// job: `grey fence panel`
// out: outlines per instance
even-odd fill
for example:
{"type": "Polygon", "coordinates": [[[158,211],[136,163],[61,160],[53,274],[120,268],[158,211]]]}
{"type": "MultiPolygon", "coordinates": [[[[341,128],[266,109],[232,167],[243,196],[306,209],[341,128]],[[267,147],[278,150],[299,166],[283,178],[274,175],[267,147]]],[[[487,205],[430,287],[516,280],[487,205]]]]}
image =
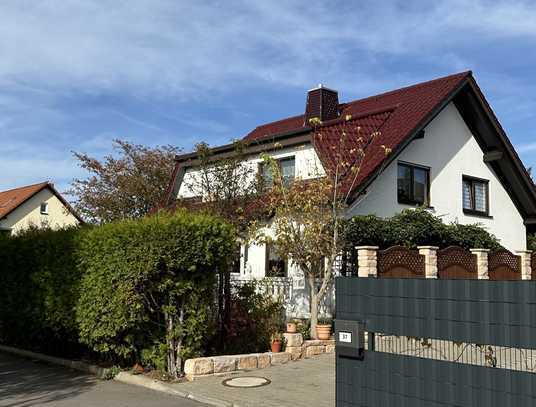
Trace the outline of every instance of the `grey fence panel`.
{"type": "Polygon", "coordinates": [[[394,335],[444,339],[452,341],[532,349],[536,349],[536,281],[437,280],[433,279],[385,279],[341,277],[336,280],[337,306],[336,314],[338,319],[364,321],[368,331],[394,335]]]}
{"type": "Polygon", "coordinates": [[[366,351],[364,361],[358,361],[341,357],[337,357],[337,407],[363,406],[370,407],[402,406],[421,407],[444,407],[448,406],[465,407],[527,407],[536,405],[536,374],[464,365],[448,362],[423,359],[400,355],[366,351]]]}

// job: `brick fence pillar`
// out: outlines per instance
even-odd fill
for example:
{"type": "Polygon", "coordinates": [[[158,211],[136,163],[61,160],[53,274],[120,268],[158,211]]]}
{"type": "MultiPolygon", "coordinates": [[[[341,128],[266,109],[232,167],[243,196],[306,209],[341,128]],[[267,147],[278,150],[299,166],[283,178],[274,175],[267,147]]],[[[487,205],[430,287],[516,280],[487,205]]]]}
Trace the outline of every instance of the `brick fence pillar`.
{"type": "Polygon", "coordinates": [[[425,259],[425,278],[431,278],[438,279],[437,256],[437,252],[440,248],[433,246],[418,246],[419,254],[424,255],[425,259]]]}
{"type": "Polygon", "coordinates": [[[488,268],[488,259],[489,249],[471,249],[471,252],[476,255],[477,259],[477,265],[478,279],[489,279],[488,268]]]}
{"type": "Polygon", "coordinates": [[[531,280],[532,272],[532,268],[531,261],[532,251],[526,250],[522,250],[524,251],[518,251],[516,252],[519,257],[520,255],[521,261],[521,276],[522,280],[531,280]]]}
{"type": "Polygon", "coordinates": [[[377,256],[378,246],[357,246],[356,249],[358,253],[358,276],[361,277],[377,276],[377,256]]]}

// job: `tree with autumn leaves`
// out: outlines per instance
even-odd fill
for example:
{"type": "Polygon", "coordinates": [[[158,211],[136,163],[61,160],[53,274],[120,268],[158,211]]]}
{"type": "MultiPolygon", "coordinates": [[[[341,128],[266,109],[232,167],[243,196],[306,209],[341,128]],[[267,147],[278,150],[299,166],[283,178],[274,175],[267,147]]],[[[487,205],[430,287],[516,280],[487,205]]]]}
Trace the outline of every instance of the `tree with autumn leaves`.
{"type": "Polygon", "coordinates": [[[74,157],[78,160],[78,165],[89,173],[87,178],[78,178],[73,180],[67,194],[74,198],[74,207],[88,222],[101,224],[117,220],[140,218],[146,215],[162,198],[169,183],[169,178],[175,164],[174,157],[181,149],[169,145],[149,147],[122,140],[113,140],[113,145],[114,154],[109,154],[101,160],[84,153],[73,152],[74,157]]]}
{"type": "MultiPolygon", "coordinates": [[[[331,144],[330,154],[333,158],[331,165],[316,169],[309,179],[297,179],[291,183],[286,182],[283,178],[277,161],[267,154],[263,154],[263,159],[271,168],[273,180],[273,187],[267,196],[267,201],[273,216],[271,225],[273,236],[261,235],[259,239],[265,241],[272,241],[281,256],[288,259],[302,270],[308,286],[311,324],[311,336],[316,338],[316,327],[319,316],[319,305],[333,282],[335,263],[343,248],[343,240],[341,236],[341,224],[350,196],[358,179],[369,146],[379,135],[379,131],[366,135],[359,126],[352,124],[352,117],[348,114],[344,119],[346,123],[345,130],[338,132],[336,142],[331,144]]],[[[324,127],[319,119],[314,118],[309,121],[313,129],[313,143],[322,140],[324,127]]],[[[382,146],[386,156],[392,152],[388,147],[382,146]]]]}

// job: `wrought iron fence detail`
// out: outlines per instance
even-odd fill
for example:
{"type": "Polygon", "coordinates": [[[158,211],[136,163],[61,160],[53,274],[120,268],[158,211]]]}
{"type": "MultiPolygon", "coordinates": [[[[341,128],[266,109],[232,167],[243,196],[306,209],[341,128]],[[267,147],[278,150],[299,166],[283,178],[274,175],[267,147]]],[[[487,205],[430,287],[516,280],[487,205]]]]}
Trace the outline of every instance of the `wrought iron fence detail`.
{"type": "Polygon", "coordinates": [[[536,372],[536,350],[497,346],[472,343],[464,343],[445,340],[439,340],[427,338],[419,338],[404,336],[385,335],[376,333],[374,351],[429,359],[501,369],[505,369],[532,373],[536,372]]]}

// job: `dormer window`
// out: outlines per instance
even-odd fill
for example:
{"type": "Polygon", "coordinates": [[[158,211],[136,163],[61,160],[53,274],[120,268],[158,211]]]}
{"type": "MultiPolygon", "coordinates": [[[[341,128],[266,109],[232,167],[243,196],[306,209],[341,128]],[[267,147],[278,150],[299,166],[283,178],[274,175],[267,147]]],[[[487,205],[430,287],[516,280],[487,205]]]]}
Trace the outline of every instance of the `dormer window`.
{"type": "Polygon", "coordinates": [[[42,202],[40,205],[40,213],[43,215],[48,215],[48,203],[46,202],[42,202]]]}
{"type": "MultiPolygon", "coordinates": [[[[278,166],[285,186],[290,185],[295,177],[295,157],[293,156],[276,160],[278,166]]],[[[269,164],[261,163],[259,167],[259,172],[263,187],[266,188],[271,188],[273,185],[273,178],[272,171],[269,164]]]]}

